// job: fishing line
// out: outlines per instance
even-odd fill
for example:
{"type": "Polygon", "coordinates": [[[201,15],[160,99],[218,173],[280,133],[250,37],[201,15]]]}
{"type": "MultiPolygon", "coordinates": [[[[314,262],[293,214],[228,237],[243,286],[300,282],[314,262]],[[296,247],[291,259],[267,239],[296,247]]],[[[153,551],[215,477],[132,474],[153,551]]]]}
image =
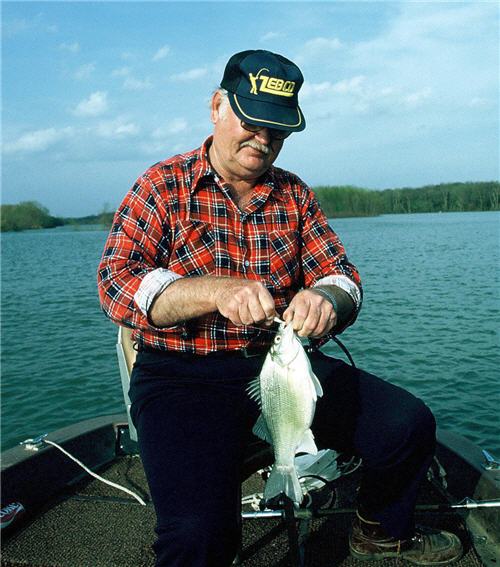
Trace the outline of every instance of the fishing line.
{"type": "Polygon", "coordinates": [[[350,363],[353,368],[357,368],[352,356],[347,348],[340,340],[337,336],[333,336],[332,339],[341,349],[346,355],[348,358],[350,363]]]}
{"type": "Polygon", "coordinates": [[[245,325],[245,327],[246,327],[259,330],[262,331],[276,333],[277,331],[277,329],[272,329],[250,325],[245,325]]]}
{"type": "MultiPolygon", "coordinates": [[[[332,339],[341,349],[347,357],[349,361],[351,366],[356,369],[357,368],[353,358],[351,354],[347,348],[340,340],[337,336],[333,336],[332,339]]],[[[251,325],[245,325],[245,327],[261,331],[273,333],[277,333],[279,329],[273,329],[251,325]]],[[[274,322],[281,324],[286,323],[278,317],[274,317],[274,322]]]]}
{"type": "MultiPolygon", "coordinates": [[[[264,327],[260,327],[253,325],[245,325],[245,327],[246,327],[259,330],[259,331],[263,331],[267,332],[276,333],[278,332],[278,329],[273,329],[264,327]]],[[[274,317],[273,322],[275,323],[282,324],[286,322],[278,317],[274,317]]]]}

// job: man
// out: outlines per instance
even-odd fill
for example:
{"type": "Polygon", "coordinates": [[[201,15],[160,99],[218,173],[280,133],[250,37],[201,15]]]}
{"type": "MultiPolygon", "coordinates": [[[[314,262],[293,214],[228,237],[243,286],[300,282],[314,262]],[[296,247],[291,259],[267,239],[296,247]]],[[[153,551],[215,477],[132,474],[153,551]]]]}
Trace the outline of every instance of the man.
{"type": "MultiPolygon", "coordinates": [[[[361,305],[361,279],[308,187],[296,175],[273,166],[288,135],[305,129],[305,120],[297,100],[303,77],[297,66],[283,56],[260,50],[237,53],[228,62],[220,87],[211,98],[212,135],[196,150],[155,164],[138,179],[117,211],[99,269],[99,292],[104,312],[116,323],[132,327],[139,351],[131,380],[132,417],[138,430],[140,450],[157,516],[157,566],[222,567],[232,564],[240,537],[239,483],[242,460],[258,410],[245,392],[249,381],[258,375],[273,336],[272,321],[278,314],[300,335],[320,344],[354,322],[361,305]]],[[[399,555],[418,564],[445,564],[461,556],[460,540],[448,532],[424,532],[414,529],[413,514],[417,491],[431,461],[435,445],[435,421],[427,406],[407,392],[317,351],[310,355],[312,366],[323,387],[312,428],[318,445],[357,454],[364,459],[364,475],[350,541],[354,557],[380,559],[399,555]]]]}

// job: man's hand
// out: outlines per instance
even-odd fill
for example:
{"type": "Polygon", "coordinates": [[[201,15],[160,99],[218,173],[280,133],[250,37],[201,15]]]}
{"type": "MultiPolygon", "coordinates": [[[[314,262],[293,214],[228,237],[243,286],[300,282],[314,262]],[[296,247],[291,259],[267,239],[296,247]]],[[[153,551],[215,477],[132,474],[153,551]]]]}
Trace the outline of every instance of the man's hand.
{"type": "Polygon", "coordinates": [[[263,323],[270,326],[276,314],[274,300],[269,292],[262,283],[258,281],[229,277],[201,276],[181,278],[170,284],[153,302],[149,312],[149,317],[152,324],[158,327],[165,327],[170,326],[211,313],[218,311],[236,325],[249,325],[263,323]]]}
{"type": "Polygon", "coordinates": [[[234,324],[239,326],[263,323],[271,325],[276,314],[274,300],[269,292],[262,283],[258,281],[235,278],[228,278],[219,281],[214,294],[215,305],[220,313],[227,318],[234,324]]]}
{"type": "Polygon", "coordinates": [[[335,325],[337,321],[337,315],[331,302],[327,300],[324,296],[316,292],[312,289],[306,289],[297,293],[284,313],[283,318],[287,324],[291,324],[299,336],[304,337],[318,338],[328,333],[335,325]]]}

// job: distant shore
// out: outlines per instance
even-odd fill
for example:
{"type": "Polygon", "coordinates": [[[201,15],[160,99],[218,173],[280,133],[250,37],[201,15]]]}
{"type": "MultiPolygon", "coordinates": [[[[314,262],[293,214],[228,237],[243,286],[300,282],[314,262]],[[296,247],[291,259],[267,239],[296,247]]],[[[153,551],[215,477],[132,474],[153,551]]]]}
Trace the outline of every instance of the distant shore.
{"type": "MultiPolygon", "coordinates": [[[[352,186],[318,186],[313,189],[327,217],[334,218],[368,216],[375,216],[383,214],[395,214],[437,212],[500,211],[500,183],[495,180],[485,182],[468,182],[446,183],[415,188],[404,188],[373,190],[352,186]]],[[[81,217],[56,217],[51,215],[46,207],[34,201],[28,201],[17,204],[5,204],[0,206],[0,231],[4,232],[46,228],[68,225],[83,225],[98,224],[110,228],[115,213],[106,211],[98,214],[81,217]]]]}

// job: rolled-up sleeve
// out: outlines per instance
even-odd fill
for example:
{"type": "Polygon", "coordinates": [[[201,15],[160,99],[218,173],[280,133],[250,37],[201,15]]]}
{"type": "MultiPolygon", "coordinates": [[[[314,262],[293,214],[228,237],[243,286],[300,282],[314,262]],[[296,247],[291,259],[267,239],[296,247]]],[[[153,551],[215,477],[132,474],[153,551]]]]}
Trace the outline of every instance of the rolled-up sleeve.
{"type": "Polygon", "coordinates": [[[151,329],[146,312],[155,296],[177,277],[169,270],[157,271],[170,255],[170,248],[166,205],[157,188],[145,175],[137,181],[128,193],[115,214],[112,227],[107,240],[98,270],[98,290],[102,309],[109,318],[118,324],[140,329],[151,329]]]}

